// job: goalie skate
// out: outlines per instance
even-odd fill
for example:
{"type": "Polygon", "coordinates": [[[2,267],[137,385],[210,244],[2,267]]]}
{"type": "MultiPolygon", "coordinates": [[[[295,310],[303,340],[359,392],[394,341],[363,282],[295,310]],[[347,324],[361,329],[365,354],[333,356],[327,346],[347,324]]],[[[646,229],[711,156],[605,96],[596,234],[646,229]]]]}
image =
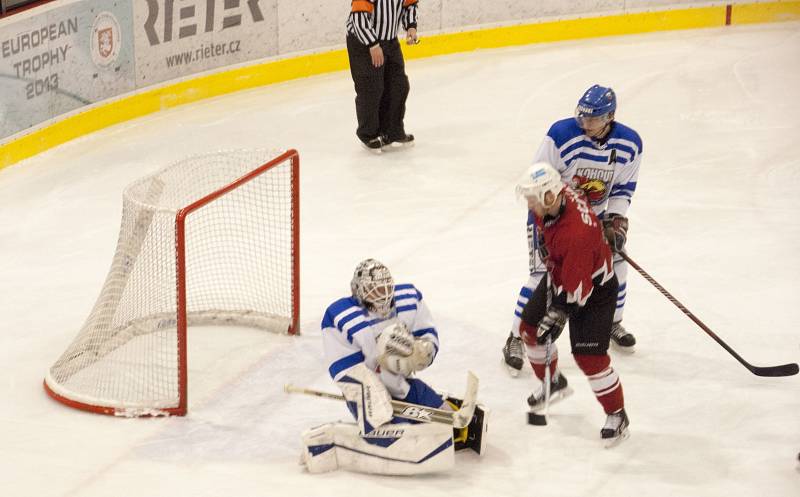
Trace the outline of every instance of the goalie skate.
{"type": "Polygon", "coordinates": [[[610,448],[614,447],[629,437],[629,420],[624,409],[608,415],[605,425],[601,431],[601,435],[605,448],[610,448]]]}

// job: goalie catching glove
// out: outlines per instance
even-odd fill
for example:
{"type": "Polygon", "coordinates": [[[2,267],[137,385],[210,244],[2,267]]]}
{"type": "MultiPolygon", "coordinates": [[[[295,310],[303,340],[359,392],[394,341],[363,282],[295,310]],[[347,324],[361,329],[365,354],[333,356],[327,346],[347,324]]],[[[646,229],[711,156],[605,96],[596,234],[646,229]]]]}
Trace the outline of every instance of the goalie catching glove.
{"type": "Polygon", "coordinates": [[[427,340],[415,338],[403,322],[396,322],[383,330],[377,341],[378,362],[383,369],[406,377],[429,366],[433,359],[435,351],[433,343],[427,340]]]}
{"type": "Polygon", "coordinates": [[[616,214],[609,214],[607,218],[603,220],[603,228],[605,237],[610,247],[614,253],[622,252],[627,239],[628,221],[626,217],[616,214]]]}

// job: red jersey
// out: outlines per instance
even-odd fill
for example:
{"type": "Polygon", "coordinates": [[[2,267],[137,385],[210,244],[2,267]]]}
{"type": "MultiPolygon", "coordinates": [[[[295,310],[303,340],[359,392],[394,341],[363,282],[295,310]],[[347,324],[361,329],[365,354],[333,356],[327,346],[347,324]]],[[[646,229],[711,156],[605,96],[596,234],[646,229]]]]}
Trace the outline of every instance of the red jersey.
{"type": "Polygon", "coordinates": [[[612,253],[605,240],[600,222],[583,197],[567,186],[564,190],[564,206],[559,216],[555,218],[545,216],[546,220],[536,219],[538,229],[543,235],[547,254],[545,261],[555,297],[561,296],[562,292],[566,292],[566,303],[583,306],[591,295],[595,284],[602,285],[613,277],[612,253]]]}

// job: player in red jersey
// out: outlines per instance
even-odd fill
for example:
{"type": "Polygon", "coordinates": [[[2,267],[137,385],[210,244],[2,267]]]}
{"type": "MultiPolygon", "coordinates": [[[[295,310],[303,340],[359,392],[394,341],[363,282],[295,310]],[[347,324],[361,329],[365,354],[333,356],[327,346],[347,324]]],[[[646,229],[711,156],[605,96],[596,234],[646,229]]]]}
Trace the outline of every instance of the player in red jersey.
{"type": "MultiPolygon", "coordinates": [[[[535,215],[538,230],[542,235],[540,250],[547,269],[547,277],[541,280],[522,312],[521,335],[526,345],[528,357],[537,377],[544,382],[546,358],[545,343],[551,341],[550,372],[550,400],[554,401],[571,393],[566,379],[558,370],[558,355],[555,342],[568,320],[571,351],[577,364],[587,377],[594,393],[608,416],[601,435],[610,445],[627,437],[629,421],[624,409],[623,391],[618,375],[612,367],[607,353],[616,305],[618,283],[613,271],[612,254],[604,237],[602,225],[587,203],[584,197],[563,183],[560,174],[548,163],[537,163],[530,168],[517,188],[517,193],[527,200],[528,207],[535,215]]],[[[528,402],[533,412],[544,407],[544,387],[529,397],[528,402]]]]}

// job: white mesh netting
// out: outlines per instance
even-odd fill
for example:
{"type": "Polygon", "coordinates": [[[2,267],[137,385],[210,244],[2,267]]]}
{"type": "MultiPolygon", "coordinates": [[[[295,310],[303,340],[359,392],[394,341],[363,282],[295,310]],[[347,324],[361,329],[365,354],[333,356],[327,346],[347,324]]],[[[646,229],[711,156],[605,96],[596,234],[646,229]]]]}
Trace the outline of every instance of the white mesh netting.
{"type": "Polygon", "coordinates": [[[180,210],[234,183],[282,154],[274,151],[229,151],[183,160],[128,186],[123,194],[123,214],[116,253],[98,300],[74,341],[51,368],[44,382],[54,397],[78,407],[126,415],[159,414],[178,408],[184,395],[179,379],[181,359],[177,318],[180,306],[185,306],[189,324],[243,325],[286,333],[296,316],[295,301],[296,213],[293,208],[296,182],[292,162],[289,157],[225,192],[185,216],[185,275],[186,303],[177,301],[179,275],[175,218],[180,210]]]}

